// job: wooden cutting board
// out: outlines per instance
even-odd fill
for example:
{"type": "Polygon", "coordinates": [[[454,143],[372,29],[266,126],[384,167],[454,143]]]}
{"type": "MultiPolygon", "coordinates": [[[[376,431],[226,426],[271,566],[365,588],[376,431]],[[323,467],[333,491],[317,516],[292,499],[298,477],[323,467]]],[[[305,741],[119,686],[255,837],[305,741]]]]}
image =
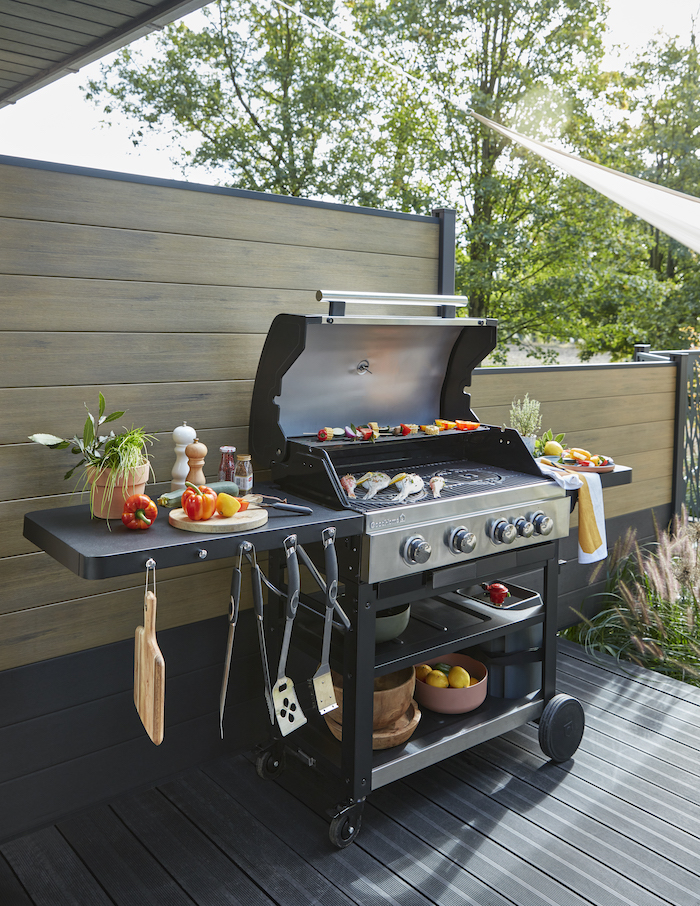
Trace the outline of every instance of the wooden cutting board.
{"type": "Polygon", "coordinates": [[[156,640],[155,628],[156,614],[156,596],[150,591],[145,594],[144,605],[144,625],[137,627],[135,635],[134,684],[134,702],[144,727],[152,741],[158,746],[164,739],[164,731],[165,662],[156,640]]]}
{"type": "Polygon", "coordinates": [[[237,513],[230,517],[223,517],[216,514],[208,520],[200,521],[192,521],[181,507],[173,510],[169,513],[169,523],[179,529],[201,533],[215,533],[236,532],[250,530],[264,525],[268,520],[268,510],[251,504],[245,511],[237,513]]]}

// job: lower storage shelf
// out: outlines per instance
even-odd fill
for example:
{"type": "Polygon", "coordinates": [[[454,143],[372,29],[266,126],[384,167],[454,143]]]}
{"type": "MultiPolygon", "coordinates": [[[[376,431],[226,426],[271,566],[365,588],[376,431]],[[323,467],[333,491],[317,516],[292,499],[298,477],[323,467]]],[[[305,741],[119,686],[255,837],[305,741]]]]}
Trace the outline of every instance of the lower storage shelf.
{"type": "MultiPolygon", "coordinates": [[[[544,702],[539,692],[520,699],[497,699],[489,696],[479,708],[465,714],[445,715],[422,708],[420,721],[413,736],[402,745],[373,752],[371,789],[375,790],[479,744],[539,718],[543,712],[544,702]]],[[[308,724],[285,740],[287,746],[295,748],[329,768],[334,773],[341,774],[341,743],[335,739],[322,718],[316,715],[311,717],[308,724]]]]}

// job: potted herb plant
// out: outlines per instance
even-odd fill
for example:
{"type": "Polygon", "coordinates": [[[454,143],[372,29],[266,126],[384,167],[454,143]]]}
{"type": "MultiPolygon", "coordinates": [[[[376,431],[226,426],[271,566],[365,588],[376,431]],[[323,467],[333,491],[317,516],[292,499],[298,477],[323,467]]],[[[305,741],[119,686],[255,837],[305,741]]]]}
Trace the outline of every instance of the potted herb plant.
{"type": "Polygon", "coordinates": [[[531,400],[527,393],[523,400],[514,400],[510,410],[510,427],[518,431],[530,452],[534,454],[535,445],[541,426],[540,402],[536,400],[531,400]]]}
{"type": "Polygon", "coordinates": [[[34,434],[28,439],[53,449],[71,449],[72,453],[81,458],[64,476],[67,480],[82,466],[81,489],[90,486],[90,510],[92,516],[107,519],[121,517],[124,500],[133,494],[143,493],[149,475],[152,471],[146,446],[156,439],[142,428],[129,428],[117,433],[111,428],[107,434],[99,433],[103,426],[115,421],[125,415],[122,410],[105,415],[105,397],[99,392],[98,417],[93,416],[85,403],[87,415],[82,434],[68,439],[49,434],[34,434]]]}

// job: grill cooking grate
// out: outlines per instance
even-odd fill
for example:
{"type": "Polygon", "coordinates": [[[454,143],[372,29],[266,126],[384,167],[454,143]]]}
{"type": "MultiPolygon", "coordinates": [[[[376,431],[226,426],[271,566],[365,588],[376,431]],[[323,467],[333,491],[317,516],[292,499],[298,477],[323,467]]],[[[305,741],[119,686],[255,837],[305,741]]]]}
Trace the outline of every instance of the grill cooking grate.
{"type": "MultiPolygon", "coordinates": [[[[535,477],[505,470],[496,471],[492,466],[486,467],[470,463],[465,463],[456,468],[454,463],[437,463],[432,465],[409,470],[419,475],[425,481],[425,489],[421,494],[413,495],[398,503],[394,499],[400,491],[394,486],[384,489],[368,500],[363,500],[364,488],[357,487],[358,499],[349,499],[349,503],[354,510],[365,513],[397,506],[431,502],[435,499],[429,487],[430,478],[440,474],[445,480],[445,484],[441,491],[441,499],[465,497],[492,488],[504,489],[520,487],[524,484],[539,481],[535,477]]],[[[542,478],[543,483],[547,483],[548,479],[542,478]]]]}

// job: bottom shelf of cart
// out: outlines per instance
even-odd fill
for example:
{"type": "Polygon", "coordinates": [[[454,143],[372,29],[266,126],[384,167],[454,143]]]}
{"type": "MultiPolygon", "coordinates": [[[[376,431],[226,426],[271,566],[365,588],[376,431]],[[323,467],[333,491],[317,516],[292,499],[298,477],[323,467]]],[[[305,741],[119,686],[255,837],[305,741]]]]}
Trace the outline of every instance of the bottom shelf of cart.
{"type": "Polygon", "coordinates": [[[469,714],[453,715],[443,715],[424,709],[418,726],[413,736],[402,746],[375,752],[373,760],[372,783],[373,790],[423,769],[481,743],[501,735],[541,716],[544,705],[540,692],[516,700],[487,698],[483,705],[469,714]]]}
{"type": "MultiPolygon", "coordinates": [[[[466,714],[444,715],[422,708],[420,721],[411,739],[399,746],[373,752],[372,785],[373,790],[423,769],[481,743],[494,738],[540,717],[545,706],[540,690],[528,696],[517,699],[487,698],[479,708],[466,714]]],[[[323,763],[335,773],[341,774],[341,745],[333,736],[323,720],[316,715],[309,720],[309,724],[284,740],[286,745],[303,753],[304,759],[310,757],[323,763]]]]}

